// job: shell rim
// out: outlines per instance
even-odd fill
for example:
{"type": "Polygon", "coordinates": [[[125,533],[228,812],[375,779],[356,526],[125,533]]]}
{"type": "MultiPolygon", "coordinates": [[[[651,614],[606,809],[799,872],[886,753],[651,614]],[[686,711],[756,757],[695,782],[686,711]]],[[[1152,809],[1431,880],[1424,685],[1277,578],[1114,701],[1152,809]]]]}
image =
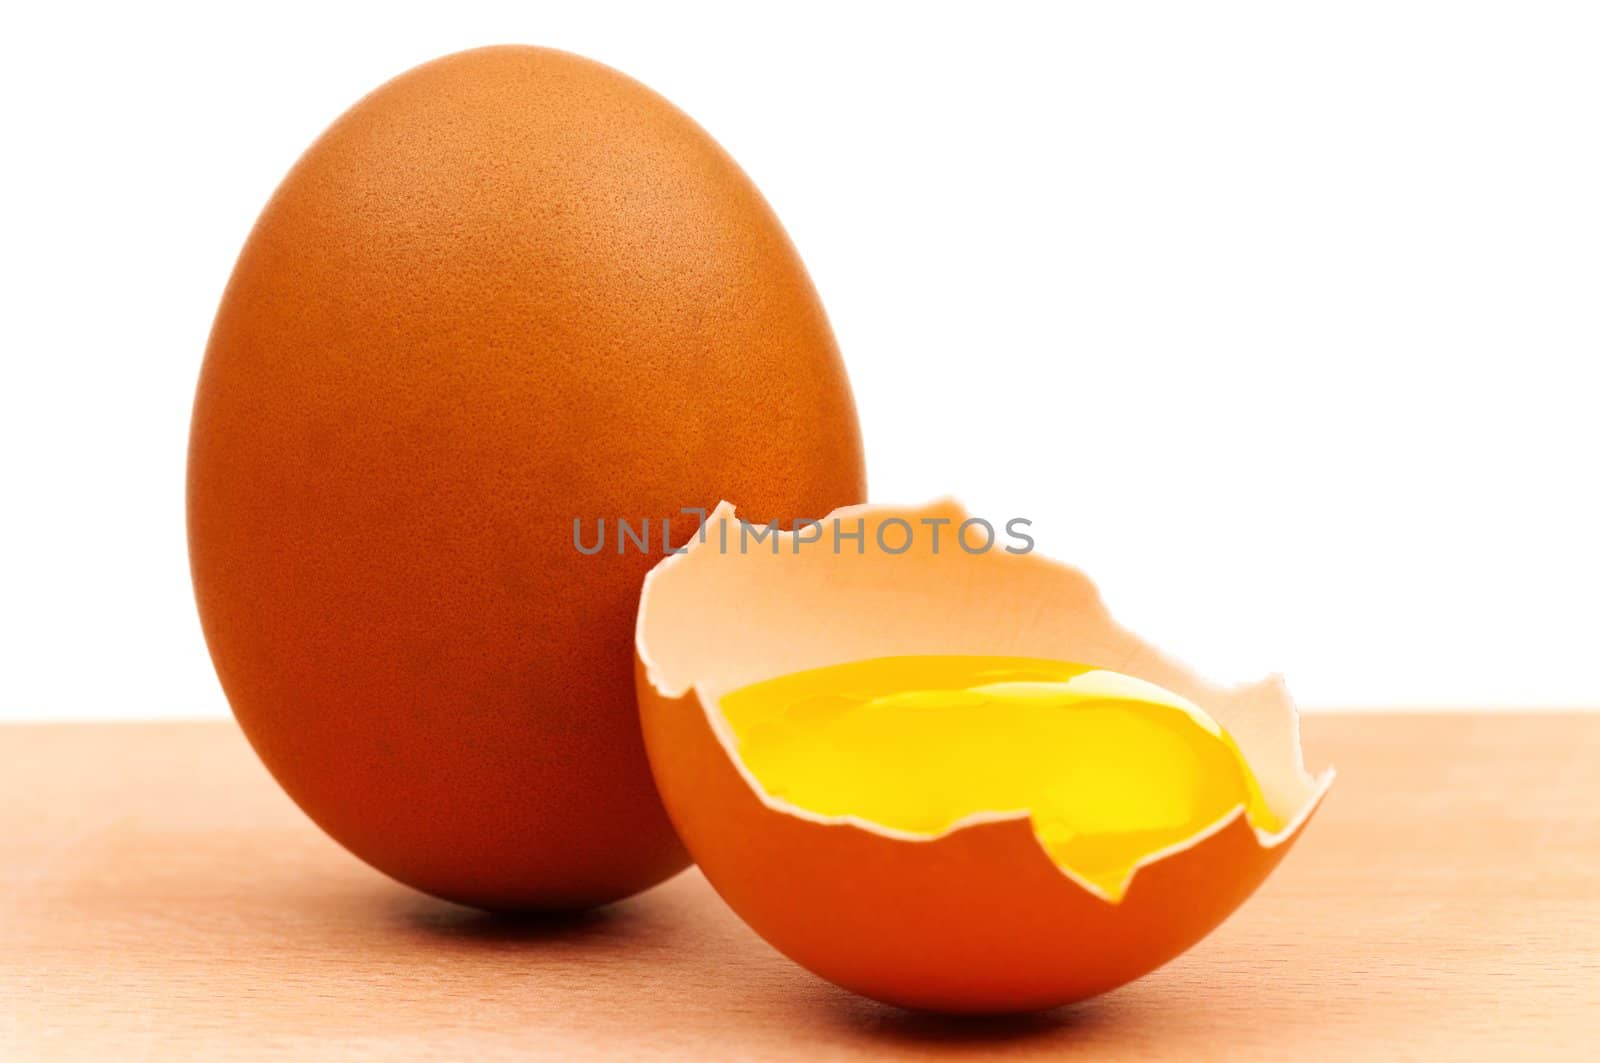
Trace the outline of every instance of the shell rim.
{"type": "MultiPolygon", "coordinates": [[[[882,824],[852,813],[833,815],[820,813],[769,794],[739,756],[734,736],[712,688],[697,678],[680,689],[669,689],[661,680],[661,671],[649,651],[646,635],[647,604],[658,576],[695,552],[709,538],[696,534],[681,551],[667,555],[644,575],[635,624],[634,649],[650,688],[676,706],[693,697],[724,754],[754,796],[771,812],[822,826],[849,827],[899,843],[925,844],[938,842],[957,833],[979,827],[1028,821],[1028,835],[1040,856],[1068,880],[1107,906],[1119,906],[1129,895],[1142,870],[1193,849],[1247,816],[1243,802],[1183,839],[1139,857],[1122,880],[1115,896],[1051,857],[1031,824],[1032,808],[976,811],[961,817],[936,833],[914,832],[882,824]]],[[[1329,766],[1313,777],[1313,787],[1294,814],[1275,832],[1246,822],[1260,850],[1268,852],[1293,839],[1316,811],[1337,776],[1336,770],[1329,766]]],[[[912,507],[880,503],[860,503],[831,510],[826,519],[878,511],[901,511],[912,507]]],[[[703,519],[701,530],[738,516],[735,504],[723,498],[703,519]]],[[[931,501],[930,506],[947,505],[966,510],[953,496],[945,495],[931,501]]],[[[1303,769],[1304,759],[1298,727],[1294,735],[1294,756],[1303,769]]],[[[1056,558],[1040,557],[1041,562],[1061,569],[1069,566],[1056,558]]],[[[1272,672],[1267,681],[1282,683],[1282,676],[1272,672]]],[[[1249,766],[1249,758],[1241,748],[1239,754],[1249,766]]]]}

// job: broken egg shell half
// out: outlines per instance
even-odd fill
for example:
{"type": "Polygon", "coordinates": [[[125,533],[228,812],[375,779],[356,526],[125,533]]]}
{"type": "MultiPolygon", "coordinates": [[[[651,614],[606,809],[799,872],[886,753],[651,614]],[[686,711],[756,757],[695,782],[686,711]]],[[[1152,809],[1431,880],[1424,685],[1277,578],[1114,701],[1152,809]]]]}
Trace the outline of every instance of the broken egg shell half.
{"type": "MultiPolygon", "coordinates": [[[[1297,715],[1279,678],[1234,688],[1210,683],[1115,623],[1083,573],[1034,553],[966,552],[951,537],[968,515],[952,500],[918,509],[865,505],[838,509],[817,527],[744,544],[733,505],[721,502],[683,553],[661,560],[644,581],[636,632],[636,672],[643,731],[654,777],[674,827],[713,887],[756,932],[794,961],[848,990],[903,1007],[954,1013],[997,1013],[1043,1009],[1100,994],[1155,969],[1201,940],[1254,891],[1298,837],[1332,780],[1331,771],[1312,779],[1301,763],[1297,715]],[[741,762],[718,698],[751,683],[843,661],[916,654],[970,654],[1046,658],[1105,668],[1151,682],[1196,703],[1232,735],[1283,830],[1268,834],[1250,825],[1241,807],[1186,841],[1143,858],[1118,901],[1055,863],[1040,844],[1026,811],[979,813],[934,836],[912,835],[850,816],[822,816],[771,797],[741,762]],[[875,530],[886,521],[905,521],[916,533],[903,554],[881,549],[875,530]]],[[[898,524],[884,538],[895,550],[908,538],[898,524]]]]}

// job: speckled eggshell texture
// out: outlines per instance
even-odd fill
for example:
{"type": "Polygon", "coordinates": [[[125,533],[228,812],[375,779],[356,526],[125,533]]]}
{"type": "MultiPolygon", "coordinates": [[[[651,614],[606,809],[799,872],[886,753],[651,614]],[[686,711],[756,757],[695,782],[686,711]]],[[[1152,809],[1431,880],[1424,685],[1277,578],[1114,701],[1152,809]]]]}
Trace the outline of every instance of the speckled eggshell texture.
{"type": "Polygon", "coordinates": [[[617,72],[574,55],[527,47],[496,47],[446,56],[389,81],[340,117],[291,170],[261,215],[225,292],[205,357],[194,410],[188,470],[188,541],[205,638],[236,717],[269,769],[306,812],[348,849],[399,880],[446,898],[495,909],[572,908],[607,902],[659,882],[688,863],[653,787],[639,733],[630,642],[643,573],[660,557],[660,518],[674,517],[673,541],[687,540],[696,521],[679,510],[733,497],[756,519],[815,517],[865,496],[862,452],[850,389],[820,301],[783,229],[752,183],[705,132],[661,97],[617,72]],[[651,519],[652,553],[616,553],[615,519],[651,519]],[[607,523],[606,549],[586,557],[572,543],[575,517],[591,543],[600,517],[607,523]]]}

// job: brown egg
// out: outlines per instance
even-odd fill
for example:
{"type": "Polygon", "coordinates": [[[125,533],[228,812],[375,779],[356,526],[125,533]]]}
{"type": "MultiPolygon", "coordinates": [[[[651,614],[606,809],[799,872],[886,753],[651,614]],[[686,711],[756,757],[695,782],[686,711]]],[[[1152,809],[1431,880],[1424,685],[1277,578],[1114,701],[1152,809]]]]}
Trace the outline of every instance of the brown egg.
{"type": "Polygon", "coordinates": [[[820,301],[781,226],[750,180],[705,132],[665,100],[621,74],[572,54],[526,47],[496,47],[447,56],[389,81],[340,117],[289,172],[247,240],[216,317],[197,391],[188,464],[189,544],[200,619],[224,689],[249,740],[291,797],[336,840],[389,875],[439,896],[489,908],[566,908],[599,904],[644,889],[688,864],[654,790],[640,735],[632,673],[632,635],[642,576],[660,556],[663,517],[680,545],[697,524],[679,511],[732,497],[761,520],[818,516],[865,496],[861,445],[849,386],[820,301]],[[619,518],[636,530],[649,518],[650,552],[617,535],[619,518]],[[603,518],[607,537],[598,554],[575,549],[574,521],[591,548],[603,518]]]}

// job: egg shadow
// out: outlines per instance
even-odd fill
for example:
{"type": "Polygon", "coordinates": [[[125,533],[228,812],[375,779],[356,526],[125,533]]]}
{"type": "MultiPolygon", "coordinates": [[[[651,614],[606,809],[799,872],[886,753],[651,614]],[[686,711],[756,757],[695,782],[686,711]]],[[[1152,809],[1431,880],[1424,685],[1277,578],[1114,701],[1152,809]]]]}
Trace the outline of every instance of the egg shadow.
{"type": "Polygon", "coordinates": [[[391,919],[409,934],[447,945],[493,949],[540,945],[578,946],[602,939],[632,936],[637,930],[637,914],[622,904],[569,912],[505,912],[479,909],[415,893],[396,899],[391,906],[391,919]]]}
{"type": "Polygon", "coordinates": [[[851,1038],[873,1043],[875,1048],[944,1046],[997,1048],[1009,1044],[1027,1042],[1051,1042],[1063,1047],[1110,1022],[1110,1012],[1096,1001],[1087,1001],[1047,1010],[1001,1015],[953,1015],[904,1009],[839,991],[828,995],[818,1002],[818,1018],[851,1038]]]}

